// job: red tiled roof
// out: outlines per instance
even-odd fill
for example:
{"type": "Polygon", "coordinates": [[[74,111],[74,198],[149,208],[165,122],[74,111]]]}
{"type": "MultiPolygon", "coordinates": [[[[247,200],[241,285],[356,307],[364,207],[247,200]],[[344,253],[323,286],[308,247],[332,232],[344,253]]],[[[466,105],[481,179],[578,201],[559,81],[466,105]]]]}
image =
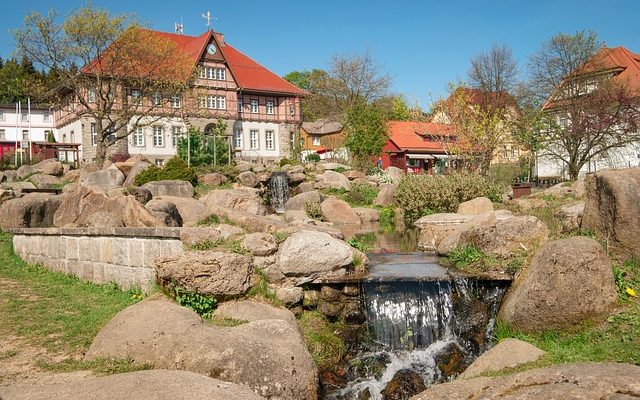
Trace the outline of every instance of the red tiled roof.
{"type": "Polygon", "coordinates": [[[401,121],[388,121],[388,130],[389,140],[393,142],[396,146],[403,150],[421,151],[442,152],[446,150],[443,143],[439,141],[425,140],[425,137],[436,136],[454,136],[454,131],[451,125],[427,122],[401,121]]]}

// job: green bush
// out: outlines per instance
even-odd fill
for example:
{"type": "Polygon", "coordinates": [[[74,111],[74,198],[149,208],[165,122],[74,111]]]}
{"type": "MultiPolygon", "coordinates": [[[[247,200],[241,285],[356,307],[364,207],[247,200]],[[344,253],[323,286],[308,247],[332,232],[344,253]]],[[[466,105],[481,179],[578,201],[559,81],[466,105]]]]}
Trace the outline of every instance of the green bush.
{"type": "Polygon", "coordinates": [[[171,180],[180,180],[187,181],[195,185],[197,184],[197,176],[194,170],[185,161],[177,157],[168,160],[163,169],[153,165],[136,176],[136,184],[140,186],[152,181],[171,180]]]}
{"type": "Polygon", "coordinates": [[[503,187],[495,184],[485,177],[477,174],[462,172],[446,175],[409,174],[402,179],[395,194],[398,205],[404,212],[405,220],[411,224],[424,215],[443,212],[456,212],[459,204],[477,197],[484,196],[499,202],[503,187]]]}
{"type": "Polygon", "coordinates": [[[182,306],[190,308],[203,318],[206,319],[210,319],[216,307],[217,302],[215,298],[190,291],[180,286],[173,284],[169,285],[169,295],[174,298],[176,302],[182,306]]]}
{"type": "Polygon", "coordinates": [[[372,185],[366,184],[352,184],[349,192],[344,195],[344,200],[349,203],[352,207],[369,206],[373,203],[378,193],[378,188],[372,185]]]}
{"type": "Polygon", "coordinates": [[[287,158],[281,158],[279,162],[279,166],[282,167],[286,165],[294,165],[298,163],[296,160],[294,160],[287,158]]]}
{"type": "Polygon", "coordinates": [[[320,160],[320,155],[316,153],[310,153],[312,154],[308,154],[305,158],[306,161],[311,162],[319,162],[320,160]]]}

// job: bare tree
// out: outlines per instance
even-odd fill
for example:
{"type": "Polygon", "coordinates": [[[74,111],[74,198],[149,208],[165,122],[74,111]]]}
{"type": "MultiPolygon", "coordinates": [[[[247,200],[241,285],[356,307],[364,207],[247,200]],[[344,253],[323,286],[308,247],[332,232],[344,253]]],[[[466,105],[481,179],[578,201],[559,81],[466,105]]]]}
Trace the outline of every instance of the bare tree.
{"type": "Polygon", "coordinates": [[[56,22],[58,14],[52,10],[46,17],[35,12],[25,18],[25,28],[14,32],[18,53],[49,70],[55,70],[59,77],[58,101],[66,116],[88,115],[94,120],[97,139],[96,158],[100,161],[106,157],[107,149],[125,138],[139,126],[149,125],[162,118],[179,115],[182,108],[182,99],[194,70],[194,65],[177,47],[175,43],[142,28],[128,16],[111,16],[108,11],[89,5],[74,12],[61,23],[56,22]]]}
{"type": "Polygon", "coordinates": [[[517,64],[512,55],[511,49],[505,45],[496,45],[494,44],[488,52],[484,52],[477,55],[470,60],[471,65],[468,74],[469,81],[471,86],[488,92],[497,93],[510,93],[514,88],[517,82],[518,69],[517,64]]]}

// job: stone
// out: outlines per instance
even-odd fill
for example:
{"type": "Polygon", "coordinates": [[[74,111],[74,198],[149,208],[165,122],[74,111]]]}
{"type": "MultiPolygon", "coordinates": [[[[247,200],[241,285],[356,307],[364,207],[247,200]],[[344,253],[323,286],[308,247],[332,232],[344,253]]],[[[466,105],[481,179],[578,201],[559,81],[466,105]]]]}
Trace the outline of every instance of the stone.
{"type": "Polygon", "coordinates": [[[547,207],[547,202],[541,198],[529,196],[526,197],[523,197],[512,200],[511,204],[513,204],[523,212],[526,212],[538,208],[547,207]]]}
{"type": "Polygon", "coordinates": [[[436,252],[439,245],[443,240],[453,233],[458,226],[470,221],[474,217],[453,213],[438,213],[422,217],[414,223],[420,230],[418,245],[422,251],[436,252]]]}
{"type": "Polygon", "coordinates": [[[372,222],[379,221],[379,211],[375,209],[371,208],[361,207],[363,208],[353,208],[353,209],[360,219],[361,223],[367,223],[372,222]]]}
{"type": "Polygon", "coordinates": [[[322,162],[317,164],[318,168],[325,171],[329,170],[332,171],[339,169],[349,170],[351,168],[341,163],[329,162],[322,162]]]}
{"type": "Polygon", "coordinates": [[[586,196],[584,214],[581,228],[594,231],[600,238],[606,238],[609,248],[615,257],[621,260],[625,260],[636,257],[640,257],[640,237],[639,233],[640,219],[640,168],[630,168],[618,170],[612,169],[588,175],[585,179],[586,196]]]}
{"type": "Polygon", "coordinates": [[[546,353],[544,351],[526,342],[517,339],[507,338],[499,343],[476,359],[459,377],[465,379],[476,377],[488,372],[496,372],[504,369],[516,367],[527,363],[531,363],[536,361],[546,353]]]}
{"type": "Polygon", "coordinates": [[[165,368],[187,370],[229,382],[245,385],[261,396],[272,399],[293,400],[316,400],[317,370],[302,338],[298,332],[290,323],[277,319],[259,320],[233,327],[219,327],[204,321],[190,309],[178,305],[165,298],[154,297],[142,301],[121,311],[98,333],[86,354],[86,359],[108,358],[129,359],[139,364],[149,364],[160,369],[165,368]]]}
{"type": "Polygon", "coordinates": [[[222,235],[218,229],[214,227],[183,227],[180,231],[180,239],[184,245],[190,247],[202,243],[206,242],[215,243],[219,240],[222,239],[222,235]]]}
{"type": "Polygon", "coordinates": [[[125,227],[158,227],[163,226],[163,223],[157,219],[148,211],[132,196],[123,196],[115,198],[109,198],[104,191],[94,187],[81,186],[79,189],[66,195],[62,203],[55,213],[53,220],[53,224],[58,227],[64,227],[68,225],[81,226],[86,226],[87,220],[93,213],[100,212],[108,212],[118,216],[123,222],[125,227]]]}
{"type": "Polygon", "coordinates": [[[14,182],[19,179],[17,175],[17,171],[13,170],[4,170],[3,173],[4,177],[7,182],[14,182]]]}
{"type": "Polygon", "coordinates": [[[363,172],[356,170],[348,170],[341,173],[345,176],[350,180],[353,180],[358,178],[362,179],[366,178],[366,176],[363,172]]]}
{"type": "Polygon", "coordinates": [[[403,400],[407,399],[411,396],[420,393],[426,389],[426,386],[420,374],[410,369],[402,369],[395,373],[395,374],[391,380],[381,392],[383,400],[403,400]]]}
{"type": "Polygon", "coordinates": [[[580,228],[584,212],[585,204],[584,200],[578,202],[572,203],[565,205],[561,206],[555,214],[555,218],[561,221],[562,227],[562,232],[569,232],[577,230],[580,228]]]}
{"type": "Polygon", "coordinates": [[[188,290],[207,295],[211,295],[218,299],[224,299],[245,294],[250,287],[252,271],[250,258],[240,254],[217,251],[192,251],[182,254],[156,260],[156,268],[158,280],[168,283],[174,282],[188,290]]]}
{"type": "Polygon", "coordinates": [[[228,178],[224,175],[219,173],[207,173],[209,174],[198,175],[198,183],[210,186],[218,186],[227,182],[228,178]]]}
{"type": "Polygon", "coordinates": [[[308,216],[305,211],[301,210],[286,210],[283,215],[283,220],[288,223],[295,222],[310,223],[314,220],[308,216]]]}
{"type": "Polygon", "coordinates": [[[131,168],[124,182],[123,181],[123,186],[132,186],[136,185],[136,179],[139,174],[150,167],[152,165],[148,162],[144,161],[137,161],[131,168]]]}
{"type": "Polygon", "coordinates": [[[29,181],[33,183],[37,188],[42,189],[48,189],[52,188],[61,183],[61,179],[56,176],[44,174],[40,173],[29,176],[29,181]]]}
{"type": "Polygon", "coordinates": [[[97,227],[101,228],[110,227],[125,227],[121,217],[118,215],[110,212],[104,211],[99,211],[89,215],[83,225],[87,227],[97,227]]]}
{"type": "MultiPolygon", "coordinates": [[[[437,253],[441,255],[445,255],[457,248],[462,234],[478,226],[492,226],[497,223],[499,212],[491,212],[484,214],[478,215],[467,221],[454,227],[447,236],[438,243],[437,248],[437,253]]],[[[505,217],[500,219],[506,219],[505,217]]],[[[509,218],[513,215],[507,217],[509,218]]]]}
{"type": "Polygon", "coordinates": [[[481,377],[470,379],[462,379],[447,383],[434,385],[410,400],[488,399],[504,400],[511,399],[541,400],[556,399],[590,400],[605,399],[629,399],[633,398],[622,394],[627,393],[638,393],[638,383],[640,379],[640,367],[629,364],[615,363],[582,363],[558,365],[536,369],[505,376],[491,378],[481,377]]]}
{"type": "Polygon", "coordinates": [[[531,262],[512,285],[503,301],[499,314],[500,319],[523,331],[539,331],[545,329],[562,329],[574,327],[586,320],[597,319],[607,315],[616,304],[617,293],[610,261],[598,242],[586,237],[573,237],[547,243],[536,253],[531,262]]]}
{"type": "Polygon", "coordinates": [[[404,171],[402,169],[392,166],[390,166],[385,169],[385,172],[393,182],[394,183],[398,183],[405,175],[404,171]]]}
{"type": "Polygon", "coordinates": [[[192,198],[194,194],[194,190],[193,185],[189,182],[181,180],[162,180],[160,181],[156,181],[145,183],[142,187],[150,191],[153,197],[166,196],[192,198]]]}
{"type": "Polygon", "coordinates": [[[333,171],[325,171],[323,174],[316,176],[316,182],[314,186],[315,189],[339,189],[350,190],[350,184],[349,179],[340,173],[333,171]]]}
{"type": "Polygon", "coordinates": [[[125,180],[125,176],[119,169],[114,166],[107,168],[107,169],[95,172],[90,173],[85,176],[81,178],[80,183],[85,186],[94,186],[98,187],[102,189],[108,189],[113,187],[122,186],[125,180]]]}
{"type": "Polygon", "coordinates": [[[484,197],[478,197],[473,199],[459,204],[457,211],[458,214],[469,215],[478,215],[494,211],[493,204],[488,198],[484,197]]]}
{"type": "Polygon", "coordinates": [[[0,206],[6,201],[15,198],[15,194],[13,191],[5,189],[0,189],[0,206]]]}
{"type": "Polygon", "coordinates": [[[47,175],[58,176],[62,176],[64,171],[62,163],[58,159],[50,158],[52,159],[47,159],[40,162],[32,166],[33,170],[39,173],[47,175]]]}
{"type": "Polygon", "coordinates": [[[275,237],[272,234],[263,232],[246,234],[242,240],[242,247],[254,256],[268,256],[274,254],[278,249],[278,244],[275,237]]]}
{"type": "Polygon", "coordinates": [[[105,376],[76,379],[64,383],[37,385],[14,384],[0,388],[0,397],[6,400],[39,400],[44,399],[67,400],[101,400],[124,399],[151,400],[265,400],[250,389],[244,386],[215,379],[199,374],[187,371],[165,370],[146,370],[105,376]]]}
{"type": "Polygon", "coordinates": [[[11,190],[16,196],[20,196],[21,195],[23,190],[26,189],[36,189],[36,187],[33,183],[29,182],[4,182],[0,184],[0,188],[8,190],[11,190]]]}
{"type": "Polygon", "coordinates": [[[18,179],[23,180],[30,176],[31,175],[36,173],[37,172],[32,166],[28,165],[22,165],[16,170],[16,174],[18,178],[18,179]]]}
{"type": "Polygon", "coordinates": [[[70,170],[63,175],[64,180],[68,182],[79,182],[84,175],[87,175],[82,173],[85,171],[78,169],[74,170],[70,170]]]}
{"type": "Polygon", "coordinates": [[[153,196],[149,190],[145,188],[133,186],[125,187],[125,193],[134,196],[135,199],[142,204],[145,204],[151,200],[153,196]]]}
{"type": "Polygon", "coordinates": [[[183,221],[181,216],[175,204],[166,200],[160,200],[156,199],[148,202],[145,207],[153,216],[162,222],[165,226],[172,227],[179,227],[183,225],[183,221]]]}
{"type": "Polygon", "coordinates": [[[440,373],[441,378],[444,380],[448,380],[462,372],[467,366],[465,351],[460,347],[458,343],[453,342],[448,344],[443,348],[438,351],[434,358],[435,363],[440,373]]]}
{"type": "Polygon", "coordinates": [[[294,186],[299,184],[305,181],[307,176],[303,173],[297,173],[291,174],[292,173],[288,174],[288,183],[290,186],[294,186]]]}
{"type": "Polygon", "coordinates": [[[314,182],[306,181],[305,181],[296,186],[293,190],[295,195],[302,193],[308,192],[314,190],[314,182]]]}
{"type": "Polygon", "coordinates": [[[331,197],[323,201],[320,206],[325,220],[333,223],[342,224],[361,224],[361,219],[354,209],[346,202],[342,200],[331,197]]]}
{"type": "Polygon", "coordinates": [[[299,303],[303,300],[304,291],[302,287],[280,287],[275,290],[276,297],[281,301],[287,306],[291,306],[299,303]]]}
{"type": "Polygon", "coordinates": [[[365,178],[358,178],[351,180],[352,185],[368,186],[375,187],[377,186],[377,184],[365,178]]]}
{"type": "Polygon", "coordinates": [[[118,168],[125,176],[128,176],[131,171],[135,165],[136,163],[144,161],[143,157],[139,155],[136,155],[138,156],[131,157],[125,161],[117,162],[114,163],[114,166],[118,168]]]}
{"type": "Polygon", "coordinates": [[[288,237],[280,246],[278,253],[278,260],[279,268],[285,276],[302,276],[307,277],[318,276],[346,266],[353,262],[353,254],[349,245],[343,241],[334,238],[327,234],[322,232],[306,231],[300,231],[288,237]]]}
{"type": "Polygon", "coordinates": [[[303,294],[303,305],[308,307],[312,307],[317,305],[319,301],[319,292],[315,290],[305,290],[303,294]]]}
{"type": "Polygon", "coordinates": [[[538,196],[542,196],[549,195],[557,197],[573,196],[578,198],[583,196],[585,194],[584,189],[584,180],[578,180],[574,182],[563,182],[550,187],[541,192],[538,196]]]}
{"type": "Polygon", "coordinates": [[[532,249],[545,243],[548,237],[548,230],[545,224],[537,218],[533,216],[516,216],[502,221],[498,221],[495,225],[480,225],[464,232],[460,236],[459,245],[473,245],[486,254],[492,256],[507,258],[523,250],[527,251],[532,249]]]}
{"type": "Polygon", "coordinates": [[[241,228],[237,226],[226,224],[220,224],[215,228],[220,232],[221,238],[226,239],[243,234],[244,230],[241,228]]]}
{"type": "Polygon", "coordinates": [[[52,227],[54,224],[54,216],[57,211],[65,201],[66,195],[57,195],[42,193],[31,193],[18,198],[7,200],[0,205],[0,228],[33,228],[52,227]]]}
{"type": "Polygon", "coordinates": [[[166,196],[159,196],[155,199],[167,201],[174,204],[177,208],[179,214],[183,222],[183,226],[194,226],[208,216],[204,203],[197,199],[184,197],[166,196]]]}
{"type": "Polygon", "coordinates": [[[373,203],[374,206],[380,206],[384,207],[389,206],[393,206],[396,204],[395,195],[398,185],[396,184],[390,184],[380,184],[378,193],[373,203]]]}
{"type": "Polygon", "coordinates": [[[285,204],[285,210],[304,210],[307,203],[314,203],[321,204],[322,198],[319,192],[314,190],[298,194],[290,198],[285,204]]]}
{"type": "Polygon", "coordinates": [[[240,173],[237,178],[240,183],[244,186],[246,187],[253,188],[257,186],[258,184],[258,179],[255,173],[254,173],[250,171],[246,171],[240,173]]]}
{"type": "Polygon", "coordinates": [[[226,208],[261,216],[266,214],[266,209],[261,198],[256,190],[248,188],[241,188],[239,189],[221,189],[213,190],[206,194],[202,199],[208,212],[215,213],[218,208],[226,208]]]}
{"type": "Polygon", "coordinates": [[[237,161],[236,164],[236,170],[241,173],[243,172],[250,171],[252,167],[252,165],[250,162],[242,161],[237,161]]]}
{"type": "Polygon", "coordinates": [[[237,301],[230,301],[219,304],[213,317],[215,319],[232,319],[251,322],[262,320],[269,320],[273,319],[286,321],[293,327],[297,329],[297,322],[293,313],[285,308],[277,308],[271,305],[254,301],[243,300],[237,301]]]}

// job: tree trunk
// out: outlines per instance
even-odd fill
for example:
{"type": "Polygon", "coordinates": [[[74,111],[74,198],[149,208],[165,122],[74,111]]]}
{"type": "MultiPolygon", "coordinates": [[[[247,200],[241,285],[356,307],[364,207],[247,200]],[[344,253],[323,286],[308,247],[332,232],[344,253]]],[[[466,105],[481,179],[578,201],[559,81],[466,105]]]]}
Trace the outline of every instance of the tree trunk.
{"type": "Polygon", "coordinates": [[[577,165],[579,164],[575,162],[570,162],[568,166],[570,180],[575,181],[579,178],[578,177],[581,166],[577,165]]]}

